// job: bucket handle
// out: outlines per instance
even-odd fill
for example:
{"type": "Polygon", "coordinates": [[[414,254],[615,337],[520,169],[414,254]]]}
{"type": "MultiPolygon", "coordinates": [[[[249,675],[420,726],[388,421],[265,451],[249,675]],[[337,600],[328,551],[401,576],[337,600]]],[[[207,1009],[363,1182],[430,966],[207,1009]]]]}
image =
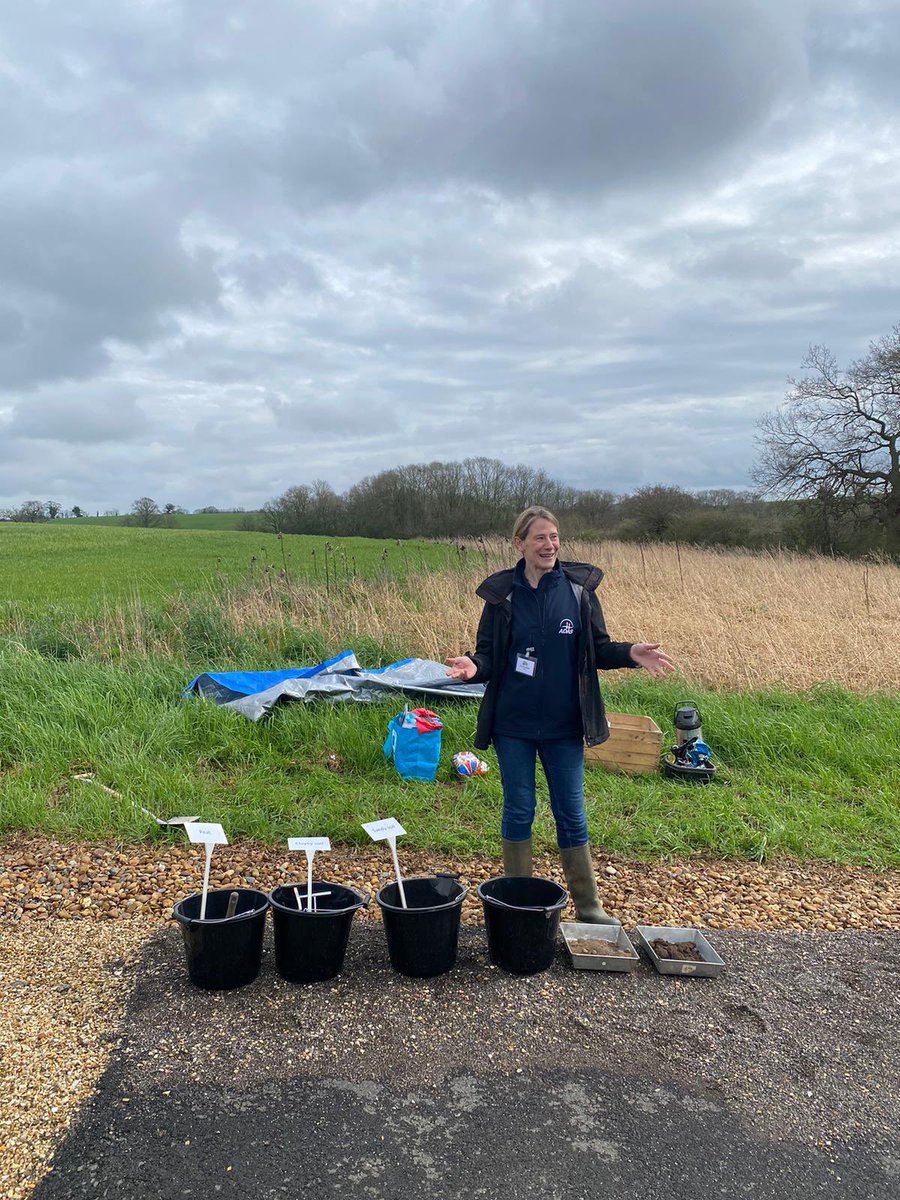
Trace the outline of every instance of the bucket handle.
{"type": "Polygon", "coordinates": [[[550,919],[558,906],[547,907],[539,906],[511,905],[491,895],[490,900],[491,903],[517,911],[522,911],[543,912],[546,918],[550,919]]]}

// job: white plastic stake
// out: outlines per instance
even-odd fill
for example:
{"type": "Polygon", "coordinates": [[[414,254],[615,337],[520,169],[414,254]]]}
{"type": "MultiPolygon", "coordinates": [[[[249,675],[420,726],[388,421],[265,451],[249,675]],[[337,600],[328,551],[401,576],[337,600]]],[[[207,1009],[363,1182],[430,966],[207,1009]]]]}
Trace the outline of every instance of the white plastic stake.
{"type": "Polygon", "coordinates": [[[387,840],[391,851],[402,908],[408,908],[403,885],[397,853],[396,837],[406,834],[405,830],[394,817],[382,820],[363,824],[364,829],[374,841],[387,840]]]}
{"type": "MultiPolygon", "coordinates": [[[[288,838],[288,848],[292,851],[304,851],[307,861],[307,911],[313,911],[314,905],[312,888],[313,884],[313,859],[317,850],[329,851],[331,847],[329,838],[323,837],[295,838],[288,838]]],[[[298,902],[298,909],[302,908],[299,891],[294,889],[298,902]]]]}
{"type": "Polygon", "coordinates": [[[185,826],[189,839],[193,843],[201,843],[205,845],[206,857],[203,881],[200,915],[200,921],[205,919],[212,853],[215,846],[228,844],[222,825],[214,823],[201,823],[197,822],[185,826]]]}
{"type": "Polygon", "coordinates": [[[202,889],[202,894],[200,914],[200,920],[205,920],[211,862],[214,847],[214,843],[207,843],[205,846],[206,857],[202,889]]]}
{"type": "Polygon", "coordinates": [[[408,907],[405,895],[398,858],[396,839],[395,835],[387,838],[393,861],[402,908],[408,907]]]}

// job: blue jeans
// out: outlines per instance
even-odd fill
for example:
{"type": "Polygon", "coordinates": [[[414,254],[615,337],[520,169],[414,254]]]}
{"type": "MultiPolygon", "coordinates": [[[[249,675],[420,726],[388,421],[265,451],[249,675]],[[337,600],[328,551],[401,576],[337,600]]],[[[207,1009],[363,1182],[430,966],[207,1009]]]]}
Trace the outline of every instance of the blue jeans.
{"type": "Polygon", "coordinates": [[[542,741],[495,735],[493,739],[498,761],[503,789],[502,837],[510,841],[522,841],[531,837],[536,805],[535,759],[539,756],[548,783],[551,807],[556,825],[558,846],[563,850],[588,843],[588,835],[584,803],[583,782],[584,755],[582,738],[542,741]]]}

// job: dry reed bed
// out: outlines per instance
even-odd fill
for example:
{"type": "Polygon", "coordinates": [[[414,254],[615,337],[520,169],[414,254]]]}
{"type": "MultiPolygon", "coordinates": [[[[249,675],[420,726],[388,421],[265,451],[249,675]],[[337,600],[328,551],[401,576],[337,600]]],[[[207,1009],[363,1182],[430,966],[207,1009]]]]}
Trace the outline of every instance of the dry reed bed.
{"type": "MultiPolygon", "coordinates": [[[[830,681],[858,693],[900,690],[900,567],[784,553],[756,553],[608,542],[598,545],[566,544],[565,557],[600,563],[606,575],[598,591],[610,631],[615,640],[658,640],[673,654],[686,681],[716,689],[743,690],[776,686],[799,690],[830,681]]],[[[473,548],[470,542],[461,570],[414,574],[404,580],[353,581],[334,591],[303,585],[288,588],[287,604],[265,593],[235,594],[223,600],[228,619],[237,627],[293,623],[322,630],[331,645],[352,645],[356,636],[401,640],[409,652],[436,659],[473,648],[481,605],[473,591],[483,574],[508,564],[511,557],[501,544],[473,548]]]]}
{"type": "MultiPolygon", "coordinates": [[[[658,640],[676,659],[686,683],[735,691],[777,686],[799,691],[829,681],[859,693],[900,691],[900,567],[885,563],[866,563],[784,552],[741,552],[666,545],[605,542],[564,544],[564,558],[599,562],[606,575],[598,590],[610,633],[616,640],[658,640]]],[[[508,543],[470,540],[458,549],[455,569],[413,572],[398,580],[387,572],[377,578],[341,578],[326,589],[322,582],[301,582],[280,578],[225,590],[215,601],[227,625],[264,643],[277,655],[282,638],[293,627],[318,630],[334,650],[365,639],[400,648],[403,653],[438,659],[473,648],[481,604],[473,593],[481,577],[514,561],[508,543]]],[[[77,623],[77,633],[104,656],[112,646],[117,656],[165,657],[179,652],[180,627],[192,602],[174,598],[162,618],[138,599],[77,623]]],[[[12,622],[4,631],[14,639],[25,634],[12,622]]]]}

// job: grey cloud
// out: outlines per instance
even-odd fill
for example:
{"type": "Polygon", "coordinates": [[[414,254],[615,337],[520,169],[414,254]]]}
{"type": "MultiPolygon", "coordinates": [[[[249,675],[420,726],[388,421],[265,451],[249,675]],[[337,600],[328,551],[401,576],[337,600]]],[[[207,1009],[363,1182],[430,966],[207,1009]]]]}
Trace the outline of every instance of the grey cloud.
{"type": "Polygon", "coordinates": [[[777,402],[810,341],[827,341],[844,361],[897,321],[900,224],[895,198],[900,165],[885,116],[893,113],[883,52],[873,42],[870,18],[876,12],[886,48],[900,29],[900,15],[883,3],[670,0],[316,4],[277,0],[258,10],[233,0],[128,7],[89,0],[37,30],[40,9],[3,15],[3,50],[16,69],[0,79],[0,138],[8,167],[0,184],[0,388],[7,387],[1,505],[44,493],[94,507],[125,507],[141,492],[182,503],[257,503],[313,475],[344,488],[364,474],[403,462],[481,453],[542,466],[575,484],[626,488],[661,479],[693,486],[747,482],[755,415],[777,402]]]}
{"type": "Polygon", "coordinates": [[[146,416],[133,397],[114,392],[106,397],[87,396],[69,397],[58,393],[47,396],[31,395],[18,401],[6,430],[14,438],[82,444],[133,441],[147,434],[150,426],[146,416]]]}
{"type": "Polygon", "coordinates": [[[769,282],[790,274],[803,264],[803,258],[760,238],[736,239],[729,245],[717,249],[701,250],[687,266],[687,270],[693,275],[723,278],[730,281],[743,280],[764,280],[769,282]]]}
{"type": "Polygon", "coordinates": [[[17,336],[0,337],[0,387],[26,387],[40,381],[83,376],[99,369],[107,360],[107,341],[112,339],[141,344],[172,330],[172,313],[215,303],[220,286],[207,254],[190,255],[180,242],[178,214],[167,213],[153,193],[136,198],[72,179],[41,195],[27,195],[24,190],[4,198],[4,220],[0,228],[0,269],[5,285],[5,324],[17,336]]]}
{"type": "Polygon", "coordinates": [[[279,395],[268,395],[267,403],[282,434],[291,434],[297,438],[316,437],[356,437],[360,434],[379,434],[395,431],[399,425],[396,407],[379,396],[372,396],[372,385],[361,387],[359,393],[354,394],[355,390],[333,391],[328,399],[312,398],[296,399],[279,395]]]}
{"type": "Polygon", "coordinates": [[[515,6],[499,2],[458,9],[439,21],[413,60],[374,47],[330,79],[328,102],[297,101],[284,138],[284,169],[298,198],[309,204],[325,200],[354,202],[388,184],[411,185],[464,179],[513,193],[595,191],[692,174],[715,154],[728,150],[767,119],[773,106],[806,71],[797,15],[769,2],[726,7],[709,0],[637,0],[627,5],[558,0],[515,6]]]}

